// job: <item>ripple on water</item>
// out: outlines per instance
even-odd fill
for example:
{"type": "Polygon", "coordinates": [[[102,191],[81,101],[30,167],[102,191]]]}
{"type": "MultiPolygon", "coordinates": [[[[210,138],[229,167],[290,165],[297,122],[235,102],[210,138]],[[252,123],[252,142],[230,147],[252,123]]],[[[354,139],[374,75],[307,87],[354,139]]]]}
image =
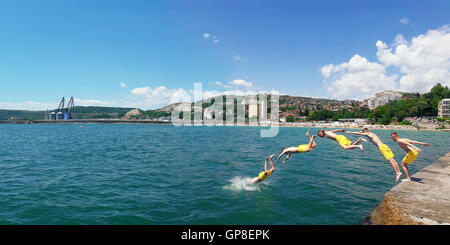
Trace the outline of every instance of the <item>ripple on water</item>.
{"type": "MultiPolygon", "coordinates": [[[[248,184],[264,167],[264,157],[274,153],[279,154],[281,147],[293,146],[306,143],[305,128],[281,128],[278,136],[273,138],[259,138],[260,129],[255,127],[182,127],[139,125],[86,125],[82,130],[76,125],[0,125],[0,224],[359,224],[383,197],[384,193],[395,185],[393,171],[374,146],[366,142],[364,153],[357,150],[343,151],[335,142],[325,139],[317,139],[318,147],[310,153],[294,155],[284,167],[278,169],[266,180],[256,185],[248,184]]],[[[426,148],[410,169],[415,173],[450,150],[448,133],[401,131],[403,136],[426,142],[432,142],[434,146],[426,148]]],[[[390,146],[399,162],[405,153],[389,138],[389,131],[376,131],[384,142],[390,146]]]]}

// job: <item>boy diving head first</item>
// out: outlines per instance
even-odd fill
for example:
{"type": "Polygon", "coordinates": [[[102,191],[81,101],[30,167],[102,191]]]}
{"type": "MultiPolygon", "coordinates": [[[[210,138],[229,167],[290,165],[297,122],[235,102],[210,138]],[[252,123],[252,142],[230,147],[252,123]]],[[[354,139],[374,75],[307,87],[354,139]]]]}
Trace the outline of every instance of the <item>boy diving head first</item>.
{"type": "Polygon", "coordinates": [[[287,161],[290,158],[291,154],[302,153],[304,153],[312,151],[317,145],[314,140],[314,138],[317,136],[315,135],[311,137],[310,134],[310,130],[308,129],[306,136],[308,137],[309,141],[309,143],[308,144],[304,144],[294,147],[283,148],[280,155],[277,157],[275,165],[277,164],[280,158],[284,155],[286,155],[286,157],[281,166],[283,166],[287,161]]]}
{"type": "Polygon", "coordinates": [[[271,156],[266,157],[265,162],[264,169],[265,169],[264,171],[259,173],[258,176],[251,180],[251,183],[256,183],[260,182],[264,180],[269,176],[275,171],[275,168],[272,160],[275,155],[276,154],[272,154],[271,156]],[[270,160],[270,168],[268,171],[267,166],[267,160],[270,160]]]}

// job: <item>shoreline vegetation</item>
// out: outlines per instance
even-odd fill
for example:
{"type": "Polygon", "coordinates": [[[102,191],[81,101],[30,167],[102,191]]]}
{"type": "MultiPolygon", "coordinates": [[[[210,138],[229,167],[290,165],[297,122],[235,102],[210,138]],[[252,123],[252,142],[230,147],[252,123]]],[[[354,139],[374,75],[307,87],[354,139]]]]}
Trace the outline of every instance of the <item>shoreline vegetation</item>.
{"type": "MultiPolygon", "coordinates": [[[[331,128],[354,129],[361,129],[365,127],[377,130],[398,130],[421,131],[439,131],[450,132],[450,128],[423,128],[410,125],[382,125],[376,124],[372,125],[368,124],[360,124],[356,125],[348,124],[319,123],[312,122],[310,123],[289,123],[267,124],[266,125],[256,124],[255,125],[238,123],[231,125],[219,124],[221,125],[213,124],[201,124],[183,125],[186,126],[205,126],[209,127],[213,126],[224,127],[232,126],[241,127],[269,127],[273,126],[286,127],[315,128],[331,128]]],[[[13,120],[0,121],[0,124],[38,124],[61,125],[67,125],[74,124],[78,125],[89,124],[126,124],[169,125],[173,124],[169,121],[145,120],[133,120],[111,119],[83,119],[79,120],[73,119],[75,120],[59,121],[33,120],[29,120],[11,121],[13,120]]]]}
{"type": "MultiPolygon", "coordinates": [[[[367,101],[323,99],[319,98],[299,97],[283,95],[279,99],[279,115],[280,121],[278,125],[282,127],[316,127],[359,128],[365,126],[377,129],[435,130],[450,130],[450,118],[437,118],[438,103],[443,99],[450,98],[450,89],[438,83],[427,93],[422,94],[416,93],[404,93],[400,100],[393,101],[369,110],[367,101]]],[[[91,106],[85,107],[74,107],[71,112],[72,120],[66,121],[44,121],[45,111],[0,110],[0,123],[17,124],[40,124],[44,123],[51,124],[93,123],[138,124],[169,124],[174,110],[180,103],[175,103],[156,110],[144,110],[132,108],[100,107],[91,106]]],[[[270,126],[271,122],[267,118],[271,118],[271,95],[267,95],[267,114],[265,118],[260,118],[253,116],[249,118],[250,110],[249,105],[245,105],[245,124],[237,123],[237,104],[243,104],[247,99],[243,96],[235,96],[230,99],[225,96],[220,96],[207,99],[202,102],[183,103],[191,108],[191,113],[185,120],[194,122],[198,117],[213,119],[217,117],[223,117],[224,124],[228,115],[234,116],[234,126],[270,126]],[[215,102],[221,99],[223,103],[223,110],[211,110],[210,108],[215,102]],[[193,115],[202,110],[202,115],[193,115]]],[[[261,100],[260,95],[255,95],[256,99],[261,100]]],[[[199,125],[206,125],[201,121],[199,125]]],[[[180,119],[184,116],[180,114],[180,119]]]]}

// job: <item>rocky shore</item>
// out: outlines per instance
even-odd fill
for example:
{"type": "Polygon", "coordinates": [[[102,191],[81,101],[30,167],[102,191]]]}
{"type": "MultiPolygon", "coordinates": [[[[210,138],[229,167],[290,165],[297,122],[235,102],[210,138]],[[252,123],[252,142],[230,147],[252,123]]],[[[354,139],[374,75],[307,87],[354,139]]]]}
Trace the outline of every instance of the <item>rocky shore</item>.
{"type": "Polygon", "coordinates": [[[450,152],[438,160],[412,176],[413,182],[402,182],[386,193],[384,200],[373,210],[365,222],[365,224],[382,225],[450,225],[450,152]]]}

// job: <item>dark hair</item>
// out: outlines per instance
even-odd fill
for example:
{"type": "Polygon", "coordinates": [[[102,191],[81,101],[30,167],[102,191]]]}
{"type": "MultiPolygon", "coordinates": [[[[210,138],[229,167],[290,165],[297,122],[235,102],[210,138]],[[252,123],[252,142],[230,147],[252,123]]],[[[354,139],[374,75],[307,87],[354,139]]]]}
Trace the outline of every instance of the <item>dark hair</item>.
{"type": "Polygon", "coordinates": [[[393,132],[392,131],[391,136],[393,135],[397,135],[398,137],[398,133],[397,132],[393,132]]]}
{"type": "Polygon", "coordinates": [[[320,133],[325,134],[324,129],[322,129],[318,131],[317,134],[320,138],[321,137],[320,134],[320,133]]]}

